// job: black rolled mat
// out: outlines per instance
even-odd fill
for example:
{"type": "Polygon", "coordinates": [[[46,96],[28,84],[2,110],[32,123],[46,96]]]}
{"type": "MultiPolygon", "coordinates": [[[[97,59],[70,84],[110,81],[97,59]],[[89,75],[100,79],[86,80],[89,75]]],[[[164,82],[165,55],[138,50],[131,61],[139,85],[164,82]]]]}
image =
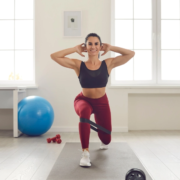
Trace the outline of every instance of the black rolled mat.
{"type": "Polygon", "coordinates": [[[146,175],[146,180],[152,180],[152,179],[135,154],[128,144],[125,142],[110,142],[108,150],[103,150],[99,149],[101,143],[95,142],[90,142],[89,145],[90,158],[91,162],[91,167],[81,167],[79,164],[81,158],[82,152],[81,146],[80,142],[67,142],[64,146],[47,179],[48,180],[125,180],[125,176],[128,171],[133,168],[137,168],[143,170],[146,175]]]}

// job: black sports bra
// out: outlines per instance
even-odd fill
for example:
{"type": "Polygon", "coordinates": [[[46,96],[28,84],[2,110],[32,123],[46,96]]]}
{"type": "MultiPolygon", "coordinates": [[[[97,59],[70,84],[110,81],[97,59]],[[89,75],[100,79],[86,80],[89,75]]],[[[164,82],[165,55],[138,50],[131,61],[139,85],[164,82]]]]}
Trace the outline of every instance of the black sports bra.
{"type": "Polygon", "coordinates": [[[99,69],[96,70],[92,70],[88,69],[83,61],[81,61],[80,70],[80,72],[79,77],[78,77],[82,88],[96,88],[105,87],[108,81],[108,77],[109,77],[107,66],[105,60],[103,60],[99,69]]]}

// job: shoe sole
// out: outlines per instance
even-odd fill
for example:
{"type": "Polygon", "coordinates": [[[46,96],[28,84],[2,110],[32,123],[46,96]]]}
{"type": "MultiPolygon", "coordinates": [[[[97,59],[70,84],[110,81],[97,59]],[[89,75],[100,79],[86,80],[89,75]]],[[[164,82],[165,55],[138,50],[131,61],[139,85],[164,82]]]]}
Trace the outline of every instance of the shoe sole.
{"type": "Polygon", "coordinates": [[[100,149],[107,149],[109,148],[104,148],[100,147],[100,149]]]}
{"type": "Polygon", "coordinates": [[[80,166],[91,166],[91,164],[84,164],[80,163],[80,166]]]}

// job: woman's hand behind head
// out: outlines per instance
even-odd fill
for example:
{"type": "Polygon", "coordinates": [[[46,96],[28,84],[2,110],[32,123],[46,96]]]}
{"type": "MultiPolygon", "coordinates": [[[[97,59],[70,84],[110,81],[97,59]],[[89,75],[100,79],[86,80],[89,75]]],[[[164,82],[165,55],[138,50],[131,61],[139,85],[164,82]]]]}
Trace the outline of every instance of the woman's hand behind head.
{"type": "Polygon", "coordinates": [[[84,57],[86,56],[81,53],[83,52],[87,52],[87,51],[86,47],[84,43],[81,44],[76,46],[75,45],[76,52],[80,55],[84,57]],[[82,46],[83,45],[85,46],[82,46]]]}

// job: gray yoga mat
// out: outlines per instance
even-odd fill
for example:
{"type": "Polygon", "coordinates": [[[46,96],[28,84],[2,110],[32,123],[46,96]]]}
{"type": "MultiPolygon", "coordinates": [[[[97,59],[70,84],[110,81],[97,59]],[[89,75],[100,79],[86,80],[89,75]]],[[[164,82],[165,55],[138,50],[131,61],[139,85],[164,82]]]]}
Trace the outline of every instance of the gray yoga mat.
{"type": "Polygon", "coordinates": [[[81,167],[79,164],[81,157],[82,153],[81,146],[80,142],[67,142],[64,147],[60,154],[51,171],[47,179],[48,180],[125,180],[125,176],[128,171],[133,168],[137,168],[143,170],[146,175],[146,180],[152,180],[152,179],[147,172],[133,151],[127,143],[123,142],[110,142],[108,150],[99,150],[100,143],[96,142],[89,142],[89,146],[91,165],[90,167],[81,167]]]}

